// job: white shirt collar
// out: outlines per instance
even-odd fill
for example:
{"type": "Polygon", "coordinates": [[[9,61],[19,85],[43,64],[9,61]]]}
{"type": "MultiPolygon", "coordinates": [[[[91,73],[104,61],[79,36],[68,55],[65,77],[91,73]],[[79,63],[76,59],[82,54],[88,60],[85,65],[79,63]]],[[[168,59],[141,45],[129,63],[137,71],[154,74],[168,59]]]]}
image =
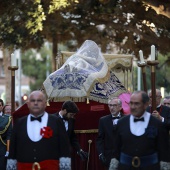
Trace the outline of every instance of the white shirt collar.
{"type": "Polygon", "coordinates": [[[112,115],[112,117],[121,117],[121,115],[119,111],[118,115],[114,116],[116,115],[112,115]]]}
{"type": "Polygon", "coordinates": [[[42,135],[41,137],[40,132],[42,128],[47,126],[48,118],[48,113],[46,112],[44,112],[44,116],[43,114],[41,122],[37,121],[31,121],[30,118],[32,115],[33,114],[29,114],[27,118],[27,132],[28,136],[30,139],[31,140],[35,142],[40,141],[38,140],[42,139],[42,135]]]}
{"type": "Polygon", "coordinates": [[[63,117],[61,114],[61,112],[60,110],[59,115],[62,119],[63,117]]]}
{"type": "Polygon", "coordinates": [[[161,107],[161,105],[160,103],[157,107],[157,108],[161,107]]]}
{"type": "MultiPolygon", "coordinates": [[[[45,112],[41,114],[36,117],[42,117],[40,116],[44,115],[45,112]]],[[[34,117],[36,116],[31,113],[30,114],[30,115],[34,117]]]]}
{"type": "Polygon", "coordinates": [[[145,133],[145,129],[147,128],[150,118],[151,114],[150,113],[145,111],[144,113],[140,118],[144,117],[144,121],[134,122],[134,118],[136,118],[132,115],[130,115],[130,129],[131,133],[137,136],[140,136],[144,134],[145,133]]]}

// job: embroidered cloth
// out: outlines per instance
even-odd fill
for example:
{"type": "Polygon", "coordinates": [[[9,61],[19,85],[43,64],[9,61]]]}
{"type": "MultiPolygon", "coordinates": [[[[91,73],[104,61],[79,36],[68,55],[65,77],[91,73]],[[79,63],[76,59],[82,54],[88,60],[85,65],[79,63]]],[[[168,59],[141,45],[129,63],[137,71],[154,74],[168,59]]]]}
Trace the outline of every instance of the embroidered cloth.
{"type": "Polygon", "coordinates": [[[90,40],[86,40],[77,52],[68,58],[61,68],[50,74],[44,82],[43,85],[46,93],[49,99],[57,98],[60,100],[59,98],[69,97],[76,98],[89,97],[91,89],[93,88],[94,84],[98,82],[102,83],[109,79],[109,71],[108,66],[100,50],[100,49],[95,42],[90,40]]]}

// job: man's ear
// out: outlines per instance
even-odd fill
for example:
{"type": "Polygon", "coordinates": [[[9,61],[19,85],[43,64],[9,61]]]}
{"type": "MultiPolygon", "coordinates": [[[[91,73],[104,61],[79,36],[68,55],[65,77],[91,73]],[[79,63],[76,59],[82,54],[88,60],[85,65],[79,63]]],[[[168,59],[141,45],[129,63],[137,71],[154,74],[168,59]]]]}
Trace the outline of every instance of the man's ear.
{"type": "Polygon", "coordinates": [[[67,110],[66,109],[63,110],[64,114],[64,116],[67,112],[67,110]]]}
{"type": "Polygon", "coordinates": [[[145,110],[147,110],[145,109],[149,106],[149,102],[147,102],[144,104],[145,110]]]}

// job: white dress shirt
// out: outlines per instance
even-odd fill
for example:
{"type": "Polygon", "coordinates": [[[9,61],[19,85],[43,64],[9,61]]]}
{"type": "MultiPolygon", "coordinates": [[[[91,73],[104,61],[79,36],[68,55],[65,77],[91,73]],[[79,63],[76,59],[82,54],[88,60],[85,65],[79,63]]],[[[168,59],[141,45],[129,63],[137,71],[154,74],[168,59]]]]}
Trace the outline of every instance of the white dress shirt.
{"type": "MultiPolygon", "coordinates": [[[[66,132],[68,129],[68,121],[63,119],[63,121],[65,126],[66,132]]],[[[60,113],[59,111],[59,115],[62,119],[63,117],[60,113]]]]}
{"type": "Polygon", "coordinates": [[[140,121],[134,122],[134,118],[136,118],[132,115],[130,115],[130,129],[131,133],[137,136],[140,136],[144,134],[145,133],[145,129],[147,128],[150,118],[151,114],[150,113],[145,111],[145,112],[140,118],[144,117],[144,121],[140,121]]]}
{"type": "Polygon", "coordinates": [[[31,114],[29,114],[27,118],[27,130],[28,136],[32,141],[36,142],[42,139],[42,135],[40,135],[40,132],[42,128],[47,126],[48,118],[48,114],[45,112],[43,116],[41,118],[41,122],[37,121],[38,120],[33,121],[32,122],[30,117],[32,116],[35,117],[31,114]]]}
{"type": "MultiPolygon", "coordinates": [[[[119,119],[113,119],[112,122],[113,120],[113,125],[117,125],[117,123],[119,119]]],[[[112,115],[112,117],[121,117],[120,111],[119,114],[116,116],[112,115]]]]}

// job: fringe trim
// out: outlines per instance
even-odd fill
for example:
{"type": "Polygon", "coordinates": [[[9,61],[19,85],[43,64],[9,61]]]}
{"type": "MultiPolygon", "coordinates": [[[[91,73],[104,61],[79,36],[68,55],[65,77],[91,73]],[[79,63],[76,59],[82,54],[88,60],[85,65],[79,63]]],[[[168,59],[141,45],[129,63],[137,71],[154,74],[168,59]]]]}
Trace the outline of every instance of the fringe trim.
{"type": "Polygon", "coordinates": [[[67,157],[61,157],[59,160],[59,169],[62,170],[71,170],[71,158],[67,157]]]}

